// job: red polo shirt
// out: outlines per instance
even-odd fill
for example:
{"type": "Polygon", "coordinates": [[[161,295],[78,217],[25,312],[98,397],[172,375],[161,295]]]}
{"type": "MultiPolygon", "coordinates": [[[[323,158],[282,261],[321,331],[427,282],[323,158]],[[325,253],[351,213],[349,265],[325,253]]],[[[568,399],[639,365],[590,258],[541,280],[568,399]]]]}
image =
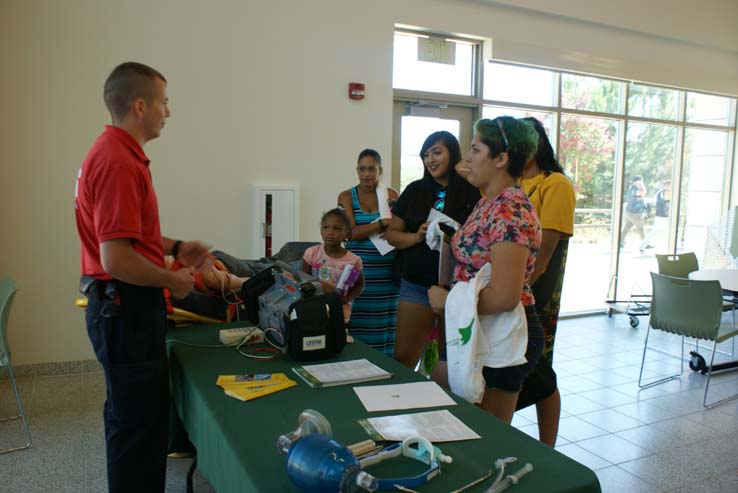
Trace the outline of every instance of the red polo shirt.
{"type": "Polygon", "coordinates": [[[149,161],[140,145],[128,132],[116,126],[106,126],[104,131],[96,140],[84,160],[80,169],[75,190],[75,212],[78,232],[81,242],[81,273],[105,280],[113,279],[102,267],[99,243],[120,238],[130,238],[134,250],[158,266],[165,267],[163,243],[160,227],[157,201],[149,168],[149,161]]]}

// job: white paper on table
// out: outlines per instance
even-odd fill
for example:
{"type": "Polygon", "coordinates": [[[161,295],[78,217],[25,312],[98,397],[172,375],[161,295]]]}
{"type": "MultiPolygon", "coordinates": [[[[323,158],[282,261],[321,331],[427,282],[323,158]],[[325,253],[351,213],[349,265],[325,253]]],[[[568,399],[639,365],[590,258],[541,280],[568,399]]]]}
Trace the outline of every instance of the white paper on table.
{"type": "Polygon", "coordinates": [[[422,436],[433,442],[444,442],[474,439],[480,439],[480,436],[447,410],[438,410],[411,414],[371,418],[359,420],[359,424],[376,440],[402,441],[409,437],[422,436]]]}
{"type": "Polygon", "coordinates": [[[434,381],[401,384],[354,387],[353,389],[368,412],[406,409],[456,405],[455,401],[434,381]]]}
{"type": "Polygon", "coordinates": [[[306,365],[301,367],[321,383],[332,383],[344,381],[349,381],[361,380],[385,376],[390,377],[392,374],[372,363],[366,359],[353,360],[310,365],[306,365]]]}

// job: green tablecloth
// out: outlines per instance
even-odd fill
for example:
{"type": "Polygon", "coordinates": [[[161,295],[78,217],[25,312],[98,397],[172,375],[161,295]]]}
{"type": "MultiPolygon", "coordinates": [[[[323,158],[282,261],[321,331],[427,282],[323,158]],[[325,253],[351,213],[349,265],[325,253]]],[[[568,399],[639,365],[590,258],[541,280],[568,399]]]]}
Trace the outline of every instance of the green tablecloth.
{"type": "MultiPolygon", "coordinates": [[[[286,476],[285,459],[276,448],[276,437],[295,428],[299,413],[309,407],[325,415],[331,423],[335,440],[346,445],[368,439],[367,435],[357,423],[357,419],[432,410],[421,409],[368,413],[352,389],[352,385],[313,389],[292,373],[291,367],[299,364],[285,357],[270,361],[258,361],[244,357],[233,348],[218,347],[210,348],[195,347],[186,344],[218,345],[218,330],[235,325],[195,326],[169,332],[173,402],[197,451],[197,467],[219,493],[238,492],[288,492],[297,491],[286,476]],[[282,372],[298,381],[298,386],[247,402],[228,397],[215,383],[218,375],[252,373],[270,373],[282,372]]],[[[482,437],[482,439],[439,444],[444,453],[453,457],[453,464],[443,465],[441,475],[418,489],[422,492],[450,492],[487,473],[497,458],[516,456],[519,460],[509,468],[514,472],[529,461],[535,469],[510,490],[514,493],[537,492],[600,492],[597,476],[588,468],[541,444],[522,432],[501,422],[481,409],[453,396],[458,405],[446,408],[482,437]]],[[[359,342],[348,346],[335,360],[366,358],[394,374],[393,379],[362,384],[403,383],[421,381],[422,377],[359,342]]],[[[408,459],[397,459],[385,462],[370,469],[378,478],[420,474],[424,469],[421,463],[408,459]]],[[[480,492],[491,484],[490,480],[467,491],[480,492]]]]}

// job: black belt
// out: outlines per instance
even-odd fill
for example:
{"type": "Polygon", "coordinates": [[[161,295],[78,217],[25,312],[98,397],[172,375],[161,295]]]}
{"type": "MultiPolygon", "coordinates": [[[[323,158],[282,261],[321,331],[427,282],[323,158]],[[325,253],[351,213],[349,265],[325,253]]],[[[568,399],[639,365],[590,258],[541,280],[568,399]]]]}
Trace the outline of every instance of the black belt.
{"type": "Polygon", "coordinates": [[[115,298],[115,294],[116,286],[114,281],[105,281],[86,275],[82,275],[80,281],[80,292],[89,298],[98,301],[107,300],[105,299],[114,300],[115,298]]]}

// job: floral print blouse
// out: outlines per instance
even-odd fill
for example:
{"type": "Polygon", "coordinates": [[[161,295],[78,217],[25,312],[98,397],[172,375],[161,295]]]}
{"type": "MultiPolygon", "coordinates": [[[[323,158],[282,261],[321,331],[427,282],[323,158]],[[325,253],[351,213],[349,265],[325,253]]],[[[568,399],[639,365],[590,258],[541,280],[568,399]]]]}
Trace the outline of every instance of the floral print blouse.
{"type": "Polygon", "coordinates": [[[505,189],[494,198],[482,197],[477,204],[467,220],[454,236],[452,240],[453,253],[458,262],[454,271],[454,281],[467,281],[474,277],[484,264],[490,262],[490,248],[494,243],[509,242],[517,243],[529,249],[521,301],[524,306],[533,305],[535,301],[529,283],[531,275],[534,269],[535,259],[541,243],[541,228],[534,208],[520,187],[516,185],[505,189]]]}

